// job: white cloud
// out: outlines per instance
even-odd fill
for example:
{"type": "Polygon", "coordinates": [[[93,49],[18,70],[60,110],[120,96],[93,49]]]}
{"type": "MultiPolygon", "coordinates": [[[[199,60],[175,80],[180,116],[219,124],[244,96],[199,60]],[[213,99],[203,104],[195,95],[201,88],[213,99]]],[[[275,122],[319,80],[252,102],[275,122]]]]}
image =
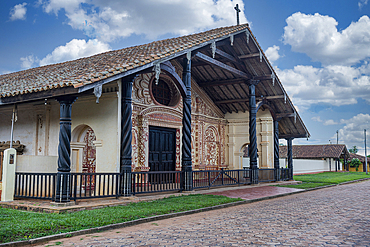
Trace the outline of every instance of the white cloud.
{"type": "Polygon", "coordinates": [[[44,11],[48,13],[53,13],[57,14],[63,8],[68,19],[68,24],[74,28],[82,31],[91,38],[96,38],[105,42],[109,42],[122,37],[127,37],[133,34],[144,35],[148,38],[153,39],[165,34],[170,33],[177,35],[183,35],[211,28],[236,24],[236,14],[233,8],[238,3],[241,10],[240,15],[241,24],[247,22],[244,12],[244,4],[242,0],[201,0],[169,0],[147,1],[140,0],[132,1],[125,1],[124,5],[121,1],[112,0],[45,0],[43,4],[44,11]]]}
{"type": "Polygon", "coordinates": [[[10,13],[10,19],[11,21],[18,20],[25,20],[26,18],[26,14],[27,10],[26,6],[27,4],[25,1],[24,3],[15,5],[11,10],[10,13]]]}
{"type": "Polygon", "coordinates": [[[73,39],[64,46],[60,46],[54,49],[52,53],[48,54],[45,58],[41,59],[39,63],[41,66],[56,63],[63,62],[80,58],[90,56],[110,50],[109,45],[100,41],[96,40],[90,40],[87,42],[84,40],[73,39]]]}
{"type": "Polygon", "coordinates": [[[361,10],[364,5],[367,5],[368,1],[369,0],[361,0],[358,2],[358,6],[360,10],[361,10]]]}
{"type": "Polygon", "coordinates": [[[28,69],[32,67],[34,67],[35,64],[39,62],[39,60],[36,56],[32,55],[28,55],[30,56],[22,57],[20,58],[21,62],[21,67],[24,69],[28,69]]]}
{"type": "MultiPolygon", "coordinates": [[[[358,147],[361,152],[359,153],[364,153],[364,129],[368,130],[369,133],[370,129],[370,115],[368,114],[359,114],[349,119],[343,119],[340,121],[346,125],[343,128],[339,130],[339,137],[340,143],[345,143],[347,146],[347,148],[351,148],[355,145],[358,147]]],[[[336,135],[331,138],[336,138],[336,135]]],[[[367,137],[369,138],[368,134],[367,137]]]]}
{"type": "Polygon", "coordinates": [[[356,104],[358,98],[362,98],[370,103],[370,76],[362,73],[365,71],[370,70],[369,64],[366,64],[359,68],[343,66],[329,66],[321,68],[317,68],[310,66],[297,65],[292,69],[282,70],[276,69],[277,73],[289,95],[295,104],[304,109],[315,103],[326,103],[338,106],[352,104],[356,104]]]}
{"type": "Polygon", "coordinates": [[[32,67],[39,66],[63,62],[72,60],[84,57],[92,56],[93,55],[111,50],[108,44],[102,42],[97,40],[87,40],[89,41],[74,39],[64,45],[65,46],[60,46],[56,48],[49,54],[45,57],[39,60],[36,56],[32,55],[20,58],[22,64],[21,65],[23,69],[27,69],[32,67]]]}
{"type": "Polygon", "coordinates": [[[320,116],[316,116],[311,118],[313,121],[322,122],[324,121],[322,120],[321,120],[320,116]]]}
{"type": "Polygon", "coordinates": [[[370,56],[370,18],[366,15],[361,17],[357,22],[353,22],[345,29],[339,32],[337,29],[338,22],[333,17],[325,16],[319,14],[309,15],[297,12],[286,19],[287,25],[284,29],[283,40],[285,44],[291,45],[293,51],[305,53],[315,61],[318,61],[325,65],[331,64],[342,65],[354,65],[370,56]]]}
{"type": "Polygon", "coordinates": [[[280,54],[279,53],[280,47],[275,45],[271,47],[270,48],[269,46],[265,52],[266,55],[269,61],[272,63],[280,58],[280,54]]]}
{"type": "Polygon", "coordinates": [[[327,126],[328,125],[336,125],[340,123],[333,121],[335,120],[330,119],[328,120],[326,120],[323,124],[327,126]]]}

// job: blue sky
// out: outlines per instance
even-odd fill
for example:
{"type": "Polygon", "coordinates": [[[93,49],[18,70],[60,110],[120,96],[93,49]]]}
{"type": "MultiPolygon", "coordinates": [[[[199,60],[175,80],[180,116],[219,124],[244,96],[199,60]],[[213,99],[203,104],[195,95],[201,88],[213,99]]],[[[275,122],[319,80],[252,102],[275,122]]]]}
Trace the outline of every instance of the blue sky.
{"type": "Polygon", "coordinates": [[[366,0],[260,0],[256,1],[226,0],[137,0],[133,1],[103,0],[53,0],[19,1],[8,0],[0,2],[0,31],[2,35],[0,42],[0,74],[8,73],[48,64],[66,61],[107,51],[150,42],[154,40],[179,36],[223,26],[235,25],[236,21],[234,6],[238,3],[241,10],[241,23],[249,22],[253,32],[275,69],[279,77],[311,134],[310,140],[300,139],[294,140],[294,144],[315,144],[336,143],[336,131],[339,130],[339,143],[344,143],[350,148],[355,144],[359,149],[360,154],[364,154],[364,129],[370,130],[370,2],[366,0]]]}

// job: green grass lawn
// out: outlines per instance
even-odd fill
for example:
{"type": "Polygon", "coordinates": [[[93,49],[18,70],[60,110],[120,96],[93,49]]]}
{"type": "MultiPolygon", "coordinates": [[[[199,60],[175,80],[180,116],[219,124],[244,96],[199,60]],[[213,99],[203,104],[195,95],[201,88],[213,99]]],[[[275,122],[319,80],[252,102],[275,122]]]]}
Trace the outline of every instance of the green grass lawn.
{"type": "Polygon", "coordinates": [[[332,184],[337,184],[350,181],[366,178],[370,178],[370,175],[366,175],[366,173],[364,172],[322,172],[324,173],[310,174],[300,175],[296,175],[294,176],[294,180],[298,181],[302,181],[302,184],[292,185],[280,185],[280,187],[286,187],[304,189],[314,188],[332,184]]]}
{"type": "Polygon", "coordinates": [[[123,206],[118,206],[92,210],[86,210],[77,212],[60,214],[46,213],[40,213],[16,210],[12,209],[0,208],[0,243],[30,239],[50,235],[97,227],[112,224],[130,221],[141,218],[145,218],[153,216],[196,209],[223,204],[242,200],[223,196],[207,195],[198,194],[200,195],[175,196],[148,202],[131,203],[123,206]]]}

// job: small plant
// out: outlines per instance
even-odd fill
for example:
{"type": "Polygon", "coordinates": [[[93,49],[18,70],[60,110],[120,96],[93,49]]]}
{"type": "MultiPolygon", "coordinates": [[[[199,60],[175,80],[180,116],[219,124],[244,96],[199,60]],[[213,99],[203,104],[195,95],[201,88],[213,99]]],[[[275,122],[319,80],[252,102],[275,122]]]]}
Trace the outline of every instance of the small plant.
{"type": "Polygon", "coordinates": [[[351,168],[352,167],[355,167],[356,169],[357,172],[358,170],[358,169],[361,164],[360,160],[357,158],[353,158],[350,163],[351,168]]]}

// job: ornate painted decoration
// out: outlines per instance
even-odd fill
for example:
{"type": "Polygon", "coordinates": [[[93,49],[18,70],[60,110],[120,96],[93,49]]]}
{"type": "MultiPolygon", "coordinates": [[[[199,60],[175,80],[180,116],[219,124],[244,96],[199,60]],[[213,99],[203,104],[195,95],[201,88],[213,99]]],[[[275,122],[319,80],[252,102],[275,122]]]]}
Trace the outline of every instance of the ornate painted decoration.
{"type": "MultiPolygon", "coordinates": [[[[88,128],[84,137],[83,141],[85,144],[83,151],[82,172],[85,173],[95,173],[96,169],[96,148],[93,142],[94,141],[96,141],[96,137],[94,132],[92,128],[88,128]]],[[[90,189],[90,185],[92,190],[93,190],[95,185],[93,180],[92,178],[90,182],[90,177],[85,181],[84,179],[82,184],[84,189],[90,189]]]]}

